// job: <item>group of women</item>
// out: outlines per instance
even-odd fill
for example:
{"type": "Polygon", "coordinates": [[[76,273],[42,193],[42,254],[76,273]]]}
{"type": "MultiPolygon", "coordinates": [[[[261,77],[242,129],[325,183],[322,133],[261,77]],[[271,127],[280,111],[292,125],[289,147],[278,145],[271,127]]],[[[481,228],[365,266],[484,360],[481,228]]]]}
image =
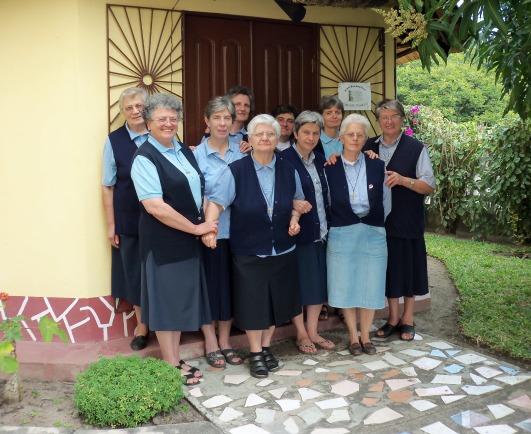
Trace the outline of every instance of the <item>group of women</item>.
{"type": "MultiPolygon", "coordinates": [[[[137,338],[147,331],[139,325],[146,324],[156,332],[164,360],[180,369],[188,384],[196,384],[203,374],[181,360],[179,352],[180,332],[203,329],[208,363],[215,367],[243,363],[243,356],[229,345],[231,322],[248,335],[250,375],[260,379],[279,369],[279,362],[269,347],[275,327],[292,320],[297,329],[297,346],[302,353],[314,353],[319,348],[332,349],[335,343],[321,337],[316,329],[323,302],[342,309],[350,337],[349,350],[353,356],[377,352],[369,337],[375,310],[385,307],[385,295],[389,297],[390,319],[376,334],[386,336],[400,330],[402,339],[413,339],[413,304],[407,302],[400,321],[398,297],[414,298],[427,292],[427,281],[422,275],[423,219],[422,197],[435,188],[424,163],[417,164],[425,155],[416,140],[401,135],[403,108],[398,101],[385,100],[376,111],[383,134],[378,139],[367,141],[370,124],[360,114],[343,118],[343,106],[335,97],[325,97],[318,112],[304,111],[293,118],[293,144],[279,153],[276,146],[287,132],[272,115],[257,115],[249,122],[245,134],[252,151],[247,155],[240,152],[240,143],[230,137],[237,114],[233,95],[212,98],[205,109],[205,121],[211,135],[192,151],[175,139],[183,107],[173,95],[154,94],[145,101],[142,113],[149,134],[132,158],[130,174],[140,205],[139,227],[141,274],[141,314],[138,318],[137,338]],[[409,221],[411,209],[422,214],[409,221]],[[326,154],[337,156],[326,163],[326,154]],[[358,334],[356,310],[360,311],[358,334]],[[406,202],[396,208],[396,200],[406,202]],[[391,235],[386,225],[393,223],[391,235]],[[407,215],[395,215],[395,209],[407,215]]],[[[252,95],[238,94],[242,107],[252,107],[252,95]]],[[[104,188],[118,190],[117,182],[104,188]]]]}

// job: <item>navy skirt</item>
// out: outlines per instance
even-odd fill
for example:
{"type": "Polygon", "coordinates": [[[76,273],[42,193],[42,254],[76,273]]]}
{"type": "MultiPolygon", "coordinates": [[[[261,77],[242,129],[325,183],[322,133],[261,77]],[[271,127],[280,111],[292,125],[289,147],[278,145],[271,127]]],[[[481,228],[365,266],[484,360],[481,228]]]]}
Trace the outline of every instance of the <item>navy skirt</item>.
{"type": "Polygon", "coordinates": [[[202,250],[203,258],[212,320],[218,320],[222,321],[231,320],[232,316],[232,261],[228,239],[217,240],[217,246],[214,250],[203,245],[202,250]]]}
{"type": "Polygon", "coordinates": [[[119,236],[120,244],[120,248],[112,248],[111,285],[111,295],[116,298],[120,298],[128,301],[135,306],[141,306],[141,260],[139,238],[128,236],[119,236]]]}
{"type": "Polygon", "coordinates": [[[386,282],[386,297],[390,298],[411,297],[424,295],[428,293],[428,280],[426,248],[424,238],[412,239],[391,237],[387,236],[388,260],[386,282]]]}
{"type": "Polygon", "coordinates": [[[265,330],[272,326],[279,326],[289,321],[294,317],[302,312],[298,274],[296,252],[294,251],[281,255],[262,258],[257,256],[233,255],[234,299],[234,320],[235,326],[242,330],[265,330]]]}
{"type": "Polygon", "coordinates": [[[321,304],[327,301],[327,279],[326,256],[326,242],[322,241],[302,245],[298,244],[296,250],[299,274],[299,280],[300,284],[302,305],[304,306],[321,304]]]}

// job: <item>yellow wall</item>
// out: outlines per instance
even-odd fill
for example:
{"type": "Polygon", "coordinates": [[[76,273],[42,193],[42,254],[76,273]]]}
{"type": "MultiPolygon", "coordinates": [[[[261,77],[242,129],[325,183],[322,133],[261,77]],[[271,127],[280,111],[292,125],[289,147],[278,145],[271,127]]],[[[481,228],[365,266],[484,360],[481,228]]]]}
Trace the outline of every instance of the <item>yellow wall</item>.
{"type": "MultiPolygon", "coordinates": [[[[3,138],[0,144],[0,185],[2,189],[0,219],[0,290],[15,295],[61,297],[93,297],[110,294],[110,249],[105,236],[105,227],[100,197],[101,187],[101,155],[107,131],[107,69],[106,4],[105,0],[0,0],[2,23],[0,27],[0,82],[2,86],[0,116],[4,121],[3,138]]],[[[288,19],[272,0],[179,0],[143,1],[113,2],[119,4],[170,9],[207,12],[288,19]]],[[[379,17],[367,10],[307,7],[305,22],[354,25],[383,26],[379,17]]],[[[388,90],[393,89],[393,50],[387,50],[388,90]]]]}

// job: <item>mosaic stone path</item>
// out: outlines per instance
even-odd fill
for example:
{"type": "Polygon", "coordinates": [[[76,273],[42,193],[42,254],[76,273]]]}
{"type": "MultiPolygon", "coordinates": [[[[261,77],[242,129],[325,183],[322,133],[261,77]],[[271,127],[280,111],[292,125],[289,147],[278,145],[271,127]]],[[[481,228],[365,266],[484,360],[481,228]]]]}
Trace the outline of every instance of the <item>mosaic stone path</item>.
{"type": "Polygon", "coordinates": [[[201,358],[194,363],[205,372],[205,380],[197,386],[189,388],[189,401],[210,420],[227,433],[236,434],[295,433],[334,434],[355,432],[380,433],[443,434],[462,433],[503,434],[531,432],[531,393],[529,385],[530,373],[488,357],[427,336],[417,335],[413,342],[403,342],[394,337],[388,340],[372,339],[379,351],[373,356],[352,357],[345,348],[346,333],[324,333],[338,345],[334,351],[320,351],[315,355],[308,356],[297,353],[292,343],[285,341],[280,344],[289,349],[273,346],[273,353],[281,355],[281,370],[262,380],[249,376],[248,365],[229,366],[224,370],[210,368],[201,358]]]}

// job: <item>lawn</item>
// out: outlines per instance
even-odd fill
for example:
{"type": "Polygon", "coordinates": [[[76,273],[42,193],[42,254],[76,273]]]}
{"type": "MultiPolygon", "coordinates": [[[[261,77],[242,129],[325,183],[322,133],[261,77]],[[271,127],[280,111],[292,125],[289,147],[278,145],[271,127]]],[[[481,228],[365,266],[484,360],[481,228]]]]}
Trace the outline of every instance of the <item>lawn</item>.
{"type": "Polygon", "coordinates": [[[455,283],[459,294],[459,320],[462,333],[467,337],[498,352],[505,353],[517,359],[531,361],[531,341],[528,334],[531,330],[531,255],[531,247],[521,247],[460,239],[432,234],[426,234],[426,242],[428,254],[443,261],[455,283]]]}

